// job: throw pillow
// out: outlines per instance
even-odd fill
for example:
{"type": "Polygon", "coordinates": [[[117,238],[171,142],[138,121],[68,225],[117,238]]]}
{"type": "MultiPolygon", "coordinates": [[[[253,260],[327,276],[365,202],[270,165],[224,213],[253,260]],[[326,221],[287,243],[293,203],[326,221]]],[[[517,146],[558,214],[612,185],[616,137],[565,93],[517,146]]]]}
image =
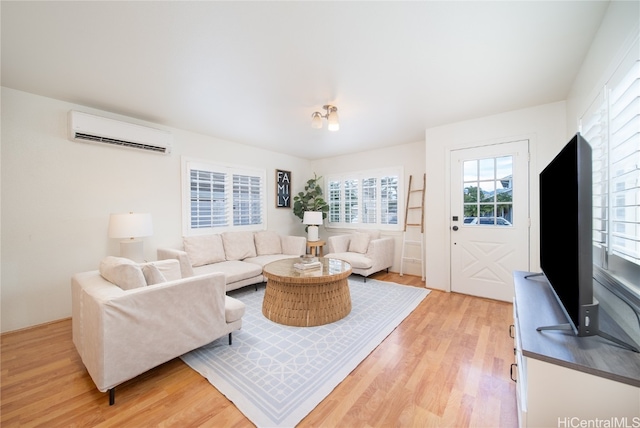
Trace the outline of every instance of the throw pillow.
{"type": "Polygon", "coordinates": [[[167,281],[172,281],[182,279],[182,275],[179,261],[175,259],[168,259],[164,260],[153,263],[163,275],[167,281]]]}
{"type": "Polygon", "coordinates": [[[226,256],[226,260],[232,261],[235,260],[243,260],[243,259],[256,256],[256,250],[253,236],[253,232],[223,232],[222,237],[223,243],[226,256]]]}
{"type": "Polygon", "coordinates": [[[184,237],[183,240],[183,246],[189,257],[191,264],[195,267],[225,261],[225,253],[220,234],[213,234],[211,235],[203,235],[184,237]]]}
{"type": "Polygon", "coordinates": [[[349,252],[355,252],[363,254],[367,252],[368,247],[371,237],[370,233],[354,233],[351,238],[349,245],[349,252]]]}
{"type": "Polygon", "coordinates": [[[147,285],[152,285],[162,283],[167,281],[165,277],[162,273],[157,266],[152,263],[147,263],[141,266],[142,270],[147,285]]]}
{"type": "Polygon", "coordinates": [[[131,260],[124,258],[109,256],[101,261],[99,270],[102,277],[108,281],[118,286],[124,290],[128,290],[146,286],[147,284],[141,268],[140,266],[131,260]]]}
{"type": "Polygon", "coordinates": [[[276,232],[270,231],[261,231],[254,234],[256,251],[258,256],[267,255],[282,254],[282,246],[280,236],[276,232]]]}

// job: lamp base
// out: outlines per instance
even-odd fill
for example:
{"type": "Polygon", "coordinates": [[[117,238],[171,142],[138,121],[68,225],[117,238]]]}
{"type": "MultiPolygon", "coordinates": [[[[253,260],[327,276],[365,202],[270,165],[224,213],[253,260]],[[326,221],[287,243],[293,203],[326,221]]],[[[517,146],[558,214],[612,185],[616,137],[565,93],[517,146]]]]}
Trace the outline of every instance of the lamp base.
{"type": "Polygon", "coordinates": [[[307,230],[308,235],[307,240],[310,242],[314,242],[319,240],[319,236],[318,233],[319,229],[318,226],[310,225],[307,230]]]}
{"type": "Polygon", "coordinates": [[[143,244],[142,240],[135,239],[120,241],[120,257],[124,257],[139,263],[144,262],[143,244]]]}

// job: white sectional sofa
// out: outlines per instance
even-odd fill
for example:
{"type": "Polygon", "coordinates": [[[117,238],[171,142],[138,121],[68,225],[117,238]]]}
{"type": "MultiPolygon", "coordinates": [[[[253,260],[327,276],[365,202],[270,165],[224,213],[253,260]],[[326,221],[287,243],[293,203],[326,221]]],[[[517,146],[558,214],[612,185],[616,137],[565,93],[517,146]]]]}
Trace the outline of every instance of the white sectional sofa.
{"type": "Polygon", "coordinates": [[[259,232],[226,232],[217,234],[183,237],[183,249],[176,249],[158,248],[157,253],[158,260],[175,259],[179,261],[183,278],[213,272],[223,272],[226,279],[226,292],[246,286],[265,282],[262,273],[265,264],[285,258],[295,258],[306,253],[306,238],[297,236],[282,236],[272,231],[261,231],[259,232]]]}
{"type": "Polygon", "coordinates": [[[364,232],[357,232],[349,234],[331,236],[327,238],[328,253],[324,257],[343,260],[351,264],[353,273],[361,275],[365,278],[372,274],[382,270],[388,269],[393,265],[395,245],[394,239],[389,237],[381,237],[379,230],[368,230],[364,232]]]}
{"type": "Polygon", "coordinates": [[[125,258],[108,257],[102,261],[99,270],[74,274],[71,280],[72,304],[72,338],[81,358],[96,386],[102,392],[109,391],[110,404],[114,403],[116,386],[178,356],[209,343],[228,334],[231,345],[231,332],[241,328],[245,307],[243,303],[226,295],[224,274],[218,273],[182,278],[178,261],[171,260],[139,264],[125,258]]]}

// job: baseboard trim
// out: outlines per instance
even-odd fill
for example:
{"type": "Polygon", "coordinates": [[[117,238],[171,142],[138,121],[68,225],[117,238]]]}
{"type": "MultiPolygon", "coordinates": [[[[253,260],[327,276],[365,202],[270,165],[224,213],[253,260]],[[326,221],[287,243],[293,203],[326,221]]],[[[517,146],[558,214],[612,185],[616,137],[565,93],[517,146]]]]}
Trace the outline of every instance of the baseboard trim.
{"type": "Polygon", "coordinates": [[[26,331],[38,329],[47,327],[61,322],[70,321],[72,317],[66,317],[66,318],[55,320],[32,326],[22,328],[5,332],[0,333],[0,338],[16,333],[23,333],[26,331]]]}

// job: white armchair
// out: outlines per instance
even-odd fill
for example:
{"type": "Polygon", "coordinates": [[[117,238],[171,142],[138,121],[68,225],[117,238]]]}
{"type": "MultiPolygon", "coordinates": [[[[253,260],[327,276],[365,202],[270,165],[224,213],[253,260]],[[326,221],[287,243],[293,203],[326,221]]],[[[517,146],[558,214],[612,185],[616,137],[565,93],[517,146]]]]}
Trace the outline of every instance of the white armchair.
{"type": "Polygon", "coordinates": [[[355,273],[363,276],[366,283],[366,278],[372,274],[382,270],[388,270],[393,265],[395,245],[393,238],[387,237],[380,237],[380,231],[369,231],[365,232],[358,232],[350,234],[331,236],[327,238],[328,252],[324,257],[339,259],[347,262],[351,264],[353,273],[355,273]]]}
{"type": "MultiPolygon", "coordinates": [[[[71,279],[72,297],[72,338],[81,358],[96,386],[102,392],[109,391],[109,403],[114,404],[116,386],[143,373],[152,368],[228,334],[231,345],[231,332],[241,328],[245,307],[243,303],[225,295],[225,277],[221,272],[146,285],[154,277],[139,265],[125,259],[107,258],[111,263],[101,264],[101,270],[75,274],[71,279]],[[105,273],[110,268],[112,275],[105,273]],[[115,265],[118,272],[113,274],[115,265]]],[[[156,277],[170,277],[169,272],[179,272],[179,263],[175,259],[147,264],[153,266],[156,277]]]]}

